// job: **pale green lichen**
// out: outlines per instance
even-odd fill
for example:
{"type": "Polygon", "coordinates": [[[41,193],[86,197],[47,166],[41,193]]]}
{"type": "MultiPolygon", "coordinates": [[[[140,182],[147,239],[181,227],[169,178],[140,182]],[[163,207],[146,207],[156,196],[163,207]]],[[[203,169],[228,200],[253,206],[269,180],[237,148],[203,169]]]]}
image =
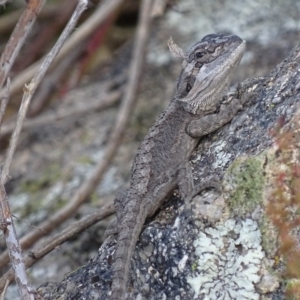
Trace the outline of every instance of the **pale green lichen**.
{"type": "Polygon", "coordinates": [[[251,212],[259,205],[261,205],[263,201],[264,175],[264,170],[263,166],[264,162],[264,154],[256,157],[243,157],[236,159],[228,169],[224,177],[225,196],[231,212],[236,216],[244,217],[246,213],[251,212]]]}
{"type": "Polygon", "coordinates": [[[265,255],[260,244],[261,237],[257,222],[250,219],[243,220],[238,222],[233,219],[229,219],[222,224],[220,224],[214,228],[208,228],[200,232],[197,239],[194,243],[195,249],[195,253],[198,258],[198,265],[195,273],[186,280],[192,287],[194,291],[194,298],[199,297],[204,300],[213,299],[224,299],[255,300],[259,299],[259,295],[256,290],[255,285],[259,282],[261,277],[260,272],[262,264],[262,260],[265,255]]]}

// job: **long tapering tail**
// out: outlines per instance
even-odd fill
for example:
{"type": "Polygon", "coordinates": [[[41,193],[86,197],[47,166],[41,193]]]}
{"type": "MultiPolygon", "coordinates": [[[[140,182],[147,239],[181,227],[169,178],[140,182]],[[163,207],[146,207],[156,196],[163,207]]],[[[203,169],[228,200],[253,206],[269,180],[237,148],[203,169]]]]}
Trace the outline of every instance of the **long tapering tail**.
{"type": "Polygon", "coordinates": [[[139,207],[138,210],[132,210],[136,214],[131,213],[131,215],[125,214],[124,219],[120,225],[118,226],[120,230],[117,242],[116,251],[115,249],[113,268],[112,284],[111,289],[112,293],[109,300],[126,300],[126,291],[127,285],[129,278],[129,272],[131,263],[131,259],[133,255],[134,249],[139,236],[146,218],[146,210],[139,207]]]}

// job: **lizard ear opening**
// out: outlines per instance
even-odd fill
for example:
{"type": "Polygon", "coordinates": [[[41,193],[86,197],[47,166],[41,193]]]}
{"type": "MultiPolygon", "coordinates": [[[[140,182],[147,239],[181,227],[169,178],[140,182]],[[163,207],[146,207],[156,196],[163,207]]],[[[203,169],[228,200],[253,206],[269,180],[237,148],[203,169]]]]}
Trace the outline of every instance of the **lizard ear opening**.
{"type": "Polygon", "coordinates": [[[193,76],[191,76],[183,71],[182,71],[178,81],[177,84],[177,88],[175,96],[178,100],[183,99],[188,96],[188,95],[193,88],[195,81],[196,78],[193,76]]]}

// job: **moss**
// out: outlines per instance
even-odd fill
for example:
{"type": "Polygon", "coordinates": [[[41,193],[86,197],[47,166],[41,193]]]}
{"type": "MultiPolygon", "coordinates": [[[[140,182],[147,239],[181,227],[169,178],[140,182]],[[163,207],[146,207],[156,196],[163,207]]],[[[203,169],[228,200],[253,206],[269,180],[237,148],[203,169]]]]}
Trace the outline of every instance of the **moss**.
{"type": "Polygon", "coordinates": [[[236,216],[244,217],[247,212],[252,212],[258,205],[262,204],[263,200],[264,174],[264,170],[263,165],[264,161],[264,157],[262,154],[261,156],[251,157],[243,157],[236,159],[227,171],[224,177],[224,182],[225,188],[228,193],[227,195],[230,211],[236,216]]]}

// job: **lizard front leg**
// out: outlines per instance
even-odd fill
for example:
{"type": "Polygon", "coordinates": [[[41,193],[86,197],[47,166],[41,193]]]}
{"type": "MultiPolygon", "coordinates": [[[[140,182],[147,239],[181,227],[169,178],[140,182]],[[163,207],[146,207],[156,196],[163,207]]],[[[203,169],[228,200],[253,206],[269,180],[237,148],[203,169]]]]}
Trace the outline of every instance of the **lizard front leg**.
{"type": "MultiPolygon", "coordinates": [[[[241,103],[238,99],[234,99],[227,105],[222,106],[219,113],[208,115],[192,121],[187,126],[186,130],[189,135],[195,138],[199,138],[212,132],[216,130],[224,125],[230,121],[242,107],[241,103]]],[[[193,183],[193,179],[192,172],[190,165],[187,163],[180,167],[178,174],[178,185],[182,196],[185,200],[188,205],[193,197],[194,197],[202,191],[207,188],[214,188],[221,192],[222,190],[220,181],[218,179],[214,178],[207,180],[202,181],[195,186],[193,183]]]]}
{"type": "Polygon", "coordinates": [[[195,120],[193,120],[187,125],[186,131],[189,135],[195,138],[199,138],[211,133],[220,128],[230,121],[231,121],[238,111],[242,109],[242,106],[239,99],[234,99],[228,104],[222,106],[219,113],[207,115],[195,120]]]}

